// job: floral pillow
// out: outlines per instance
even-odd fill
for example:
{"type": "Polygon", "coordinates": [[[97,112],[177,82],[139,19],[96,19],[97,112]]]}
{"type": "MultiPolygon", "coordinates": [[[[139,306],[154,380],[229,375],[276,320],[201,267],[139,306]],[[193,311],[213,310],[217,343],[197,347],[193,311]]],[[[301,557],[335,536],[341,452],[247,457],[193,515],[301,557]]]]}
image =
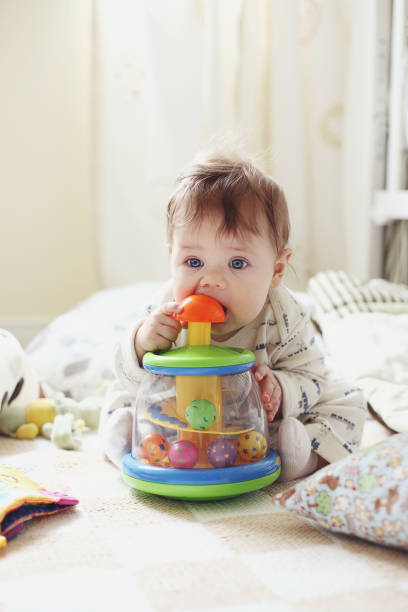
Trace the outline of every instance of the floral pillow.
{"type": "Polygon", "coordinates": [[[390,436],[382,442],[327,466],[296,485],[273,497],[272,502],[287,510],[293,511],[300,515],[316,521],[323,527],[329,530],[360,537],[382,545],[408,549],[408,433],[401,433],[390,436]]]}

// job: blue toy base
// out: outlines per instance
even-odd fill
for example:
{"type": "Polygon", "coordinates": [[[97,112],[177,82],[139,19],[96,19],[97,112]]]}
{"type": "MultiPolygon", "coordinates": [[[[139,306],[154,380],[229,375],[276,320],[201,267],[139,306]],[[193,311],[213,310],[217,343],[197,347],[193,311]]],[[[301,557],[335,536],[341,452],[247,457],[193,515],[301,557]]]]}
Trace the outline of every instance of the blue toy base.
{"type": "Polygon", "coordinates": [[[171,498],[193,501],[204,501],[226,499],[265,487],[273,482],[279,477],[281,469],[279,456],[275,451],[271,451],[265,459],[251,464],[214,469],[189,469],[163,468],[144,464],[135,459],[130,453],[125,456],[123,462],[123,479],[130,486],[139,490],[171,498]]]}

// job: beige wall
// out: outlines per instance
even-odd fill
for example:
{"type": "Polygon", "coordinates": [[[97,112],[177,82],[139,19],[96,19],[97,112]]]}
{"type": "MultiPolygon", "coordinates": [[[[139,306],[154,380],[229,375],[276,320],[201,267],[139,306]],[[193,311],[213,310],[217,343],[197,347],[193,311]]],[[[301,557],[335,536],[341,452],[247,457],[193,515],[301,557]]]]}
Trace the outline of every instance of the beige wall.
{"type": "Polygon", "coordinates": [[[52,316],[62,312],[88,295],[98,287],[91,203],[91,64],[92,0],[0,0],[0,317],[52,316]]]}

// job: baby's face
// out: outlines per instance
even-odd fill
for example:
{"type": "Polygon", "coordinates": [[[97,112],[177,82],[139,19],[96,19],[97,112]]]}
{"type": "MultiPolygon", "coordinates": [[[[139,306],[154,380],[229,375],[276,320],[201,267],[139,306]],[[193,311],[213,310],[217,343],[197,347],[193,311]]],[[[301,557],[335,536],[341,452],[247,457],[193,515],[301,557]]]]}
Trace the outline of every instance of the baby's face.
{"type": "Polygon", "coordinates": [[[203,294],[213,297],[221,303],[226,313],[225,322],[212,324],[212,333],[220,340],[226,340],[237,330],[254,320],[264,306],[269,288],[280,284],[290,253],[286,254],[283,270],[280,264],[281,258],[277,260],[275,250],[266,231],[260,237],[247,233],[243,239],[232,234],[215,237],[221,218],[212,216],[199,225],[187,224],[175,230],[171,247],[171,265],[174,299],[179,302],[191,294],[203,294]]]}

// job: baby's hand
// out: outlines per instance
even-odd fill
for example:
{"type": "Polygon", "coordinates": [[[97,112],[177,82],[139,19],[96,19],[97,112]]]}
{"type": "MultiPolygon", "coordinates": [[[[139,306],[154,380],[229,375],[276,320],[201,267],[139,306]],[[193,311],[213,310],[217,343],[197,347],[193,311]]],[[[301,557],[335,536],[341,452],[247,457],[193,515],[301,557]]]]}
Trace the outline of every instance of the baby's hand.
{"type": "Polygon", "coordinates": [[[273,421],[282,403],[282,390],[278,380],[267,365],[263,363],[255,363],[252,369],[256,380],[259,382],[261,399],[264,408],[267,413],[267,421],[273,421]]]}
{"type": "Polygon", "coordinates": [[[159,307],[150,314],[139,329],[134,339],[135,349],[137,355],[140,363],[142,363],[142,359],[145,353],[151,351],[164,350],[168,350],[176,339],[181,329],[180,323],[171,317],[171,314],[179,310],[179,305],[175,302],[168,302],[159,307]]]}

